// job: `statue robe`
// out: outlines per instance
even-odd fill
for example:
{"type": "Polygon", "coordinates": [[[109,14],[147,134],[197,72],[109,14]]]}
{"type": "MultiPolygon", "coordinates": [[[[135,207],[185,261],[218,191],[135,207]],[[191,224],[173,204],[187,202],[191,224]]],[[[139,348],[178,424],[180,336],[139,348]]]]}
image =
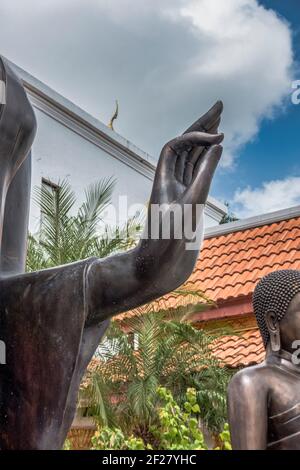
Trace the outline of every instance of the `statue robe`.
{"type": "Polygon", "coordinates": [[[90,268],[97,258],[86,260],[37,272],[0,279],[0,340],[4,341],[6,346],[6,365],[0,365],[0,449],[58,449],[62,447],[75,413],[78,390],[82,377],[87,366],[109,324],[108,319],[97,325],[89,326],[89,285],[88,274],[90,268]]]}

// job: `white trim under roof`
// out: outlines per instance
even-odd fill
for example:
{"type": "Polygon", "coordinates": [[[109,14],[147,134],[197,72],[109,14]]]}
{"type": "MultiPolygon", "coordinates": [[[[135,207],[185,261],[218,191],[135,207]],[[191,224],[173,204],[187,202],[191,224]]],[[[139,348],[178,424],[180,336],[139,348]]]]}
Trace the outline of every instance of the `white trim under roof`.
{"type": "Polygon", "coordinates": [[[206,203],[205,210],[205,214],[211,218],[212,219],[216,221],[216,225],[218,225],[223,217],[224,216],[228,213],[228,210],[226,206],[222,203],[214,198],[210,196],[209,196],[206,203]]]}
{"type": "Polygon", "coordinates": [[[205,230],[205,239],[220,236],[239,231],[243,231],[249,229],[259,227],[265,225],[269,225],[273,223],[279,222],[283,220],[288,220],[293,218],[300,217],[300,205],[294,207],[277,211],[275,212],[264,214],[250,218],[244,219],[229,223],[220,225],[216,227],[210,227],[205,230]]]}

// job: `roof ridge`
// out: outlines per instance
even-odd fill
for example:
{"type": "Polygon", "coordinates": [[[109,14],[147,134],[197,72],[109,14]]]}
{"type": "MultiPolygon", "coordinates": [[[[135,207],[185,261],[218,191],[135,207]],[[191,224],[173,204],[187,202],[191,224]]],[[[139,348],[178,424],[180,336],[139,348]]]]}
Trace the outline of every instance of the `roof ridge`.
{"type": "Polygon", "coordinates": [[[257,228],[263,225],[270,225],[274,223],[286,220],[300,218],[300,205],[294,207],[265,214],[244,219],[229,223],[207,228],[204,235],[205,239],[213,237],[221,236],[230,233],[238,231],[244,231],[248,229],[257,228]]]}
{"type": "MultiPolygon", "coordinates": [[[[300,215],[298,218],[294,218],[271,223],[270,224],[262,225],[259,227],[246,228],[243,230],[238,230],[226,233],[226,234],[213,235],[208,237],[205,236],[204,241],[213,239],[217,239],[223,237],[225,240],[219,244],[215,243],[210,246],[210,249],[214,247],[228,246],[234,243],[234,241],[228,241],[231,234],[236,234],[240,231],[241,232],[248,232],[249,236],[242,241],[245,242],[250,239],[254,239],[251,235],[255,229],[265,226],[265,227],[275,225],[273,226],[277,226],[277,230],[276,230],[271,234],[281,233],[288,230],[284,225],[284,222],[288,222],[288,221],[300,219],[300,215]],[[282,227],[280,229],[280,223],[282,227]]],[[[298,228],[300,232],[300,221],[299,222],[299,227],[297,224],[292,228],[293,230],[298,228]]],[[[266,234],[258,234],[256,238],[263,238],[266,234]]],[[[204,246],[202,251],[209,248],[204,246]]]]}

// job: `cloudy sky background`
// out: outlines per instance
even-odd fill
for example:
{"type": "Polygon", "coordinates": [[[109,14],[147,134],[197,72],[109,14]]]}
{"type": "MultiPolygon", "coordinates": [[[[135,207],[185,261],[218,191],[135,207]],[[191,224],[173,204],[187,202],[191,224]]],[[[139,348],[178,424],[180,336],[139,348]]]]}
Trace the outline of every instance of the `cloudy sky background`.
{"type": "Polygon", "coordinates": [[[300,176],[298,132],[300,121],[300,106],[291,105],[291,82],[300,77],[298,70],[300,6],[297,0],[140,0],[19,0],[1,0],[0,9],[1,26],[0,33],[1,53],[104,122],[108,122],[114,110],[115,99],[119,100],[120,110],[115,130],[158,159],[161,145],[183,130],[218,99],[223,99],[225,107],[222,129],[226,135],[224,156],[213,185],[212,194],[222,200],[229,201],[233,210],[242,217],[300,204],[300,176]]]}

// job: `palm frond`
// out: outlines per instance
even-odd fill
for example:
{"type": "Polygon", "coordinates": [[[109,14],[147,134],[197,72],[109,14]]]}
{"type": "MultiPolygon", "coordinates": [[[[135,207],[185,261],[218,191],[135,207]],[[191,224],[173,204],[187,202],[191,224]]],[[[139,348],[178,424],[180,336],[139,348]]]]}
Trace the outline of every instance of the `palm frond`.
{"type": "Polygon", "coordinates": [[[108,236],[110,229],[107,227],[103,238],[100,231],[101,223],[103,226],[102,213],[110,202],[115,183],[112,178],[106,178],[89,186],[85,192],[86,200],[75,214],[75,204],[76,200],[74,192],[66,180],[59,181],[54,189],[43,184],[41,188],[35,188],[35,202],[40,206],[41,214],[41,223],[39,233],[32,237],[28,246],[28,257],[27,268],[32,271],[80,260],[94,256],[99,257],[108,256],[113,252],[117,252],[126,249],[134,244],[133,234],[138,233],[139,227],[133,218],[121,229],[115,229],[118,235],[114,238],[108,236]],[[125,228],[128,238],[125,237],[125,228]]]}
{"type": "Polygon", "coordinates": [[[107,399],[108,395],[112,392],[111,387],[108,391],[108,385],[102,378],[100,374],[95,374],[92,378],[92,382],[89,393],[89,398],[93,404],[89,408],[89,412],[95,417],[97,417],[97,421],[99,425],[104,426],[114,427],[116,424],[114,416],[113,408],[111,400],[107,399]]]}
{"type": "Polygon", "coordinates": [[[153,415],[157,398],[157,389],[159,382],[157,378],[153,375],[150,375],[146,378],[142,378],[137,380],[130,383],[127,390],[129,402],[130,400],[133,425],[146,423],[150,421],[153,415]]]}
{"type": "Polygon", "coordinates": [[[41,246],[39,242],[33,235],[29,234],[27,242],[27,248],[26,271],[28,272],[32,272],[36,270],[38,265],[40,270],[45,268],[49,267],[49,263],[41,246]]]}
{"type": "Polygon", "coordinates": [[[110,202],[115,185],[115,181],[111,178],[107,178],[90,185],[85,191],[85,200],[79,209],[76,221],[78,229],[78,239],[80,254],[81,258],[86,250],[86,246],[96,237],[96,231],[100,221],[101,221],[101,215],[110,202]]]}
{"type": "Polygon", "coordinates": [[[67,181],[63,180],[57,185],[57,189],[54,190],[44,185],[40,188],[35,188],[35,199],[39,204],[41,211],[40,244],[44,249],[48,258],[53,265],[62,264],[65,257],[64,250],[69,234],[70,227],[72,220],[70,217],[70,212],[76,202],[75,195],[67,181]]]}

